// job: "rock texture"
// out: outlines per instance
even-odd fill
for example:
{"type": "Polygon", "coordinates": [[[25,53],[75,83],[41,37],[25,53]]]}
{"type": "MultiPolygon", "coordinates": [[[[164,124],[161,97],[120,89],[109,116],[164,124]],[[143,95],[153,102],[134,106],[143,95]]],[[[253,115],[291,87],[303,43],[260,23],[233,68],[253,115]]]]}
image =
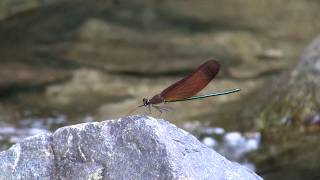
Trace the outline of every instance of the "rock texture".
{"type": "Polygon", "coordinates": [[[264,98],[263,108],[259,111],[261,115],[259,118],[263,124],[262,128],[265,128],[271,125],[284,124],[291,124],[297,126],[302,126],[309,122],[311,122],[320,115],[319,107],[320,99],[320,95],[319,91],[320,85],[320,37],[318,37],[305,49],[297,66],[289,73],[285,73],[282,77],[278,78],[273,82],[264,87],[261,94],[267,94],[264,98]]]}
{"type": "Polygon", "coordinates": [[[0,153],[0,179],[53,179],[54,175],[55,164],[54,155],[51,143],[52,143],[52,137],[50,133],[33,136],[29,138],[27,138],[23,141],[14,145],[8,150],[0,153]]]}
{"type": "Polygon", "coordinates": [[[307,47],[302,55],[301,60],[298,65],[296,69],[300,72],[319,73],[320,73],[320,36],[316,38],[315,39],[308,47],[307,47]]]}
{"type": "Polygon", "coordinates": [[[3,179],[231,179],[239,180],[262,179],[250,170],[236,163],[230,161],[204,145],[198,141],[195,137],[171,124],[163,120],[159,120],[146,116],[132,116],[125,118],[101,122],[87,123],[60,128],[54,134],[43,134],[31,137],[13,146],[8,150],[0,153],[0,178],[3,179]]]}
{"type": "Polygon", "coordinates": [[[278,167],[285,167],[278,171],[270,171],[263,174],[266,179],[282,179],[286,180],[299,179],[319,179],[320,157],[318,156],[320,148],[320,143],[318,138],[320,129],[320,90],[320,35],[305,49],[297,66],[292,70],[284,74],[271,83],[267,84],[261,90],[262,96],[264,92],[267,95],[256,104],[247,105],[247,107],[256,107],[261,108],[256,112],[260,113],[258,117],[255,117],[255,122],[260,123],[263,134],[263,138],[269,145],[262,147],[261,152],[264,152],[263,158],[256,156],[255,165],[259,168],[260,172],[278,167]],[[304,173],[307,168],[308,173],[304,173]]]}

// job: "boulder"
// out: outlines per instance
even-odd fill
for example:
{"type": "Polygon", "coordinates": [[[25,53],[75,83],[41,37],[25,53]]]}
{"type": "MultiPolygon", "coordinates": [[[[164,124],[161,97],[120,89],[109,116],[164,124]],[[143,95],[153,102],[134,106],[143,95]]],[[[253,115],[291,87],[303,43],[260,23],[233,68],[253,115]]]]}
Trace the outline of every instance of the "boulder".
{"type": "Polygon", "coordinates": [[[33,136],[25,139],[21,142],[14,145],[7,151],[0,152],[0,179],[53,179],[54,175],[55,165],[55,160],[54,153],[52,147],[52,137],[51,133],[46,133],[33,136]]]}
{"type": "Polygon", "coordinates": [[[52,134],[48,133],[38,135],[28,138],[13,146],[8,150],[0,153],[0,178],[11,179],[230,179],[238,180],[263,179],[245,167],[230,161],[200,142],[193,136],[187,132],[164,120],[154,118],[146,116],[130,116],[125,118],[100,122],[85,123],[61,128],[52,134]]]}
{"type": "Polygon", "coordinates": [[[320,157],[318,156],[320,147],[319,137],[320,127],[320,111],[319,107],[320,101],[320,75],[320,37],[318,37],[306,47],[297,65],[290,71],[285,73],[261,89],[260,96],[266,95],[256,104],[248,105],[244,107],[257,107],[259,115],[255,117],[255,122],[259,124],[262,130],[262,139],[265,144],[260,148],[260,153],[251,158],[260,173],[267,179],[282,179],[286,180],[297,179],[319,179],[320,157]],[[305,173],[307,169],[308,173],[305,173]]]}
{"type": "Polygon", "coordinates": [[[316,38],[315,39],[308,47],[307,47],[302,55],[301,60],[298,65],[296,69],[300,72],[310,73],[314,73],[319,74],[320,72],[320,36],[316,38]]]}
{"type": "Polygon", "coordinates": [[[320,89],[320,37],[314,40],[304,51],[299,62],[295,68],[288,73],[284,73],[281,77],[277,77],[274,81],[263,88],[260,93],[264,98],[260,103],[263,107],[257,112],[260,112],[259,119],[261,123],[261,128],[264,129],[274,125],[284,124],[287,125],[292,125],[303,128],[311,123],[312,124],[313,119],[317,118],[320,114],[319,108],[320,98],[319,87],[320,89]]]}

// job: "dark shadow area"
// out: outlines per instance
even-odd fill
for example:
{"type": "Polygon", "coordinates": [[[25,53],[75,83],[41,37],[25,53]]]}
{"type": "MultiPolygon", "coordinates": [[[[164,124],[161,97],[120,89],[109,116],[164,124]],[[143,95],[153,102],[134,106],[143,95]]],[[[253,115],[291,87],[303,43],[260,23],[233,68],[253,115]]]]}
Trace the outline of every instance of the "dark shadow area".
{"type": "Polygon", "coordinates": [[[14,99],[17,95],[33,93],[43,93],[45,90],[47,86],[61,83],[66,81],[69,78],[63,78],[65,79],[61,79],[54,81],[38,83],[30,83],[32,82],[26,83],[15,83],[7,84],[0,86],[0,101],[7,101],[13,98],[14,99]]]}

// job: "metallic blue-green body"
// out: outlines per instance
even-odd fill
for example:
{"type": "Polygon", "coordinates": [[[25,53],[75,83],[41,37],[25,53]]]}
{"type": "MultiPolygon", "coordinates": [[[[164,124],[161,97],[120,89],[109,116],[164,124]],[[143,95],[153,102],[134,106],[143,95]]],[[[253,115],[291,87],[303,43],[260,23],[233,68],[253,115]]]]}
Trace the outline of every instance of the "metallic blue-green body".
{"type": "Polygon", "coordinates": [[[174,102],[183,101],[192,100],[204,98],[223,95],[234,93],[240,91],[240,89],[236,88],[238,89],[234,89],[221,92],[213,93],[202,95],[189,97],[189,98],[174,100],[164,100],[164,102],[174,102]]]}

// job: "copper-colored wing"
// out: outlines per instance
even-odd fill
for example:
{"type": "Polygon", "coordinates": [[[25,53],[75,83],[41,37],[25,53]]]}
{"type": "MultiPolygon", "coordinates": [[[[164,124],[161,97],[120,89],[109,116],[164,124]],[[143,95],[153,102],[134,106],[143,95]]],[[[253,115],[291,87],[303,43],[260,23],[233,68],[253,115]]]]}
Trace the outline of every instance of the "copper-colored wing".
{"type": "Polygon", "coordinates": [[[174,100],[187,98],[193,96],[203,89],[217,74],[219,70],[220,66],[218,62],[214,60],[209,60],[196,69],[194,72],[186,77],[170,86],[161,92],[160,95],[163,99],[168,100],[174,100]]]}

